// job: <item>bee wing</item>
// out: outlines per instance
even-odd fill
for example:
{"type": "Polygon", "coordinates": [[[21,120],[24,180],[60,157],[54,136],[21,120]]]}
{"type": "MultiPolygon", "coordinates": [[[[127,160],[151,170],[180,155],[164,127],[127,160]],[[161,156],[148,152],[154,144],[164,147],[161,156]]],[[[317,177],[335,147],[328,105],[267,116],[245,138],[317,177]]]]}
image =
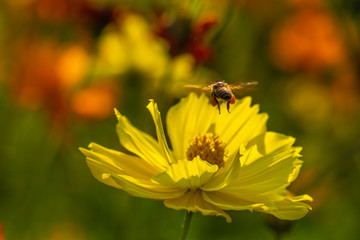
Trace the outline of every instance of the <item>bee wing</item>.
{"type": "Polygon", "coordinates": [[[232,85],[231,83],[230,87],[232,90],[236,90],[251,89],[257,86],[258,84],[259,83],[255,81],[253,82],[244,82],[237,84],[232,85]]]}
{"type": "Polygon", "coordinates": [[[211,89],[211,87],[209,86],[198,85],[194,85],[188,84],[189,85],[184,85],[184,89],[185,88],[195,91],[210,91],[211,89]]]}
{"type": "Polygon", "coordinates": [[[232,85],[229,86],[232,91],[238,96],[236,97],[241,97],[246,95],[255,90],[257,88],[255,88],[258,83],[256,82],[243,82],[238,84],[232,85]]]}

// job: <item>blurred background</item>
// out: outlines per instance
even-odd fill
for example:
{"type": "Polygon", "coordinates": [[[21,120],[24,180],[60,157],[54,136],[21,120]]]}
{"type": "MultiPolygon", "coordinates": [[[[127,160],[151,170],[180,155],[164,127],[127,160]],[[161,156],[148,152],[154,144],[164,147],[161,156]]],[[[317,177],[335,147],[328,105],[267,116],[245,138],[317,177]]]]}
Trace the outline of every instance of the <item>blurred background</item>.
{"type": "Polygon", "coordinates": [[[80,240],[147,239],[177,239],[185,212],[165,208],[162,202],[132,197],[123,192],[100,183],[93,178],[78,147],[85,147],[92,141],[110,148],[122,150],[115,132],[116,119],[113,114],[114,106],[140,129],[155,136],[151,116],[145,108],[149,98],[155,98],[164,117],[168,109],[186,94],[183,84],[200,84],[221,79],[231,83],[246,81],[259,81],[258,90],[251,92],[254,103],[259,103],[261,111],[269,114],[268,129],[296,137],[296,145],[303,146],[303,168],[298,178],[290,187],[297,194],[309,193],[314,199],[313,211],[301,220],[292,222],[279,221],[263,214],[244,211],[229,212],[234,221],[229,225],[223,218],[194,214],[189,233],[190,239],[360,239],[360,178],[359,51],[360,3],[355,0],[230,0],[224,1],[206,0],[140,0],[134,1],[104,0],[1,0],[0,6],[0,239],[80,240]]]}

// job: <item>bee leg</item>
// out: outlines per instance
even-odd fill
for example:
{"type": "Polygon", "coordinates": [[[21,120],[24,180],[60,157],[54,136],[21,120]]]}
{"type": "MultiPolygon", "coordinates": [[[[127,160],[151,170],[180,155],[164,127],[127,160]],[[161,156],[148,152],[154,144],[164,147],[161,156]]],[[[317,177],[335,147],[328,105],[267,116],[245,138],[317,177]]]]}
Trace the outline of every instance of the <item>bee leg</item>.
{"type": "Polygon", "coordinates": [[[230,114],[230,109],[229,111],[230,107],[230,101],[228,101],[227,104],[227,109],[230,114]]]}
{"type": "Polygon", "coordinates": [[[230,100],[230,101],[227,102],[227,109],[229,113],[230,113],[229,107],[230,109],[230,104],[234,104],[236,99],[235,100],[235,96],[233,93],[232,96],[230,100]]]}

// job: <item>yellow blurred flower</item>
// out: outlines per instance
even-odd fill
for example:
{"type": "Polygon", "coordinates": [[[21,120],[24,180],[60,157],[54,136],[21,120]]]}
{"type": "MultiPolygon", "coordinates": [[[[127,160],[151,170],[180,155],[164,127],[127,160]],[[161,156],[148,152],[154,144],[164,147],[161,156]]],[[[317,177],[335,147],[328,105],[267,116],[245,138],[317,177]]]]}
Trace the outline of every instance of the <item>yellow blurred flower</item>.
{"type": "Polygon", "coordinates": [[[131,69],[141,72],[153,79],[157,79],[165,74],[169,61],[166,48],[162,41],[153,34],[152,34],[150,26],[143,17],[137,14],[128,13],[120,18],[118,26],[108,26],[100,38],[99,43],[99,52],[95,72],[98,75],[106,75],[123,74],[131,69]]]}
{"type": "Polygon", "coordinates": [[[106,74],[110,75],[121,74],[128,70],[129,66],[128,52],[127,51],[128,49],[123,36],[112,30],[105,33],[100,37],[98,45],[98,57],[96,65],[96,74],[101,75],[106,74]]]}
{"type": "Polygon", "coordinates": [[[322,128],[331,122],[329,119],[332,119],[334,113],[330,95],[327,88],[315,81],[310,81],[306,78],[298,77],[290,80],[286,85],[284,93],[287,100],[286,102],[287,112],[294,117],[298,123],[299,123],[306,129],[322,128]]]}
{"type": "Polygon", "coordinates": [[[231,114],[218,114],[209,103],[208,98],[203,95],[198,98],[195,94],[191,94],[169,110],[166,120],[168,133],[173,149],[169,148],[165,136],[160,114],[156,104],[152,99],[147,107],[154,120],[158,141],[134,127],[125,116],[116,111],[116,115],[118,119],[117,131],[121,144],[136,156],[105,148],[95,143],[89,145],[90,150],[80,148],[94,177],[105,184],[121,189],[134,196],[164,201],[165,206],[178,210],[184,209],[193,212],[200,212],[204,215],[214,215],[226,217],[227,222],[231,222],[231,217],[223,210],[243,210],[258,211],[271,214],[281,219],[294,220],[305,216],[311,207],[301,201],[313,201],[309,195],[293,196],[285,189],[296,179],[302,164],[300,152],[302,147],[293,147],[294,138],[266,130],[267,114],[258,113],[259,105],[251,106],[250,96],[239,101],[233,106],[231,114]]]}
{"type": "Polygon", "coordinates": [[[196,59],[192,54],[184,53],[171,57],[169,53],[169,47],[166,41],[154,33],[152,27],[142,15],[129,12],[124,12],[118,19],[116,24],[108,25],[100,37],[98,44],[98,54],[95,60],[94,72],[94,76],[101,78],[109,78],[117,75],[121,75],[123,79],[126,79],[128,73],[137,72],[144,80],[146,90],[153,90],[166,89],[168,94],[178,94],[185,83],[193,80],[195,76],[196,59]]]}

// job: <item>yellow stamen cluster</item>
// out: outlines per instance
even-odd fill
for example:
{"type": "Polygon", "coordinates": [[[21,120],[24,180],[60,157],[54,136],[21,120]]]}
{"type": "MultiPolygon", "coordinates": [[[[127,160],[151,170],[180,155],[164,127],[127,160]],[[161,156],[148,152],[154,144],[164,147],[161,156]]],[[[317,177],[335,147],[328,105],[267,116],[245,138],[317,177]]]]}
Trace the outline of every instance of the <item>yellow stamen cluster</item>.
{"type": "Polygon", "coordinates": [[[225,144],[219,140],[219,136],[214,137],[212,133],[208,133],[197,136],[191,141],[186,153],[187,159],[191,161],[194,157],[199,156],[203,160],[208,161],[210,164],[217,165],[219,168],[225,165],[224,157],[226,156],[225,149],[225,144]]]}

